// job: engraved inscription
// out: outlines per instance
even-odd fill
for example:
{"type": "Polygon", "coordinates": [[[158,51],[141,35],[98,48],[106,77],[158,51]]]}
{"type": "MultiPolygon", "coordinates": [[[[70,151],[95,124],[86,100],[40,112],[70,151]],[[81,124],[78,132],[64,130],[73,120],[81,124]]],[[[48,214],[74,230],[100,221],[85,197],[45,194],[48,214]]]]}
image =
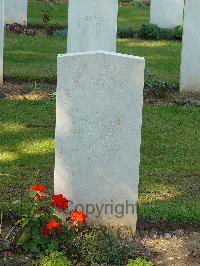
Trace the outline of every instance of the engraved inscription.
{"type": "Polygon", "coordinates": [[[91,16],[81,16],[78,21],[78,31],[83,35],[88,33],[89,32],[94,31],[94,34],[97,36],[103,36],[109,31],[111,23],[111,19],[107,17],[91,16]]]}

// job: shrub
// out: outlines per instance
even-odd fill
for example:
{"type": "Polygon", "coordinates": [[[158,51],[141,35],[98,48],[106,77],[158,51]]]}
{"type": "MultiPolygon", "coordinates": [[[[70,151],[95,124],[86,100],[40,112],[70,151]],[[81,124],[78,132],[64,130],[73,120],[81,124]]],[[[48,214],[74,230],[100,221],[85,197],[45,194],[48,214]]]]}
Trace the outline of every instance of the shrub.
{"type": "Polygon", "coordinates": [[[150,23],[146,23],[142,25],[139,31],[139,36],[144,39],[159,39],[160,35],[160,28],[155,24],[150,23]]]}
{"type": "MultiPolygon", "coordinates": [[[[112,228],[94,225],[89,228],[87,228],[79,234],[77,236],[70,244],[72,245],[71,248],[76,254],[74,257],[79,257],[83,265],[126,265],[129,259],[135,258],[140,254],[138,250],[134,244],[131,239],[123,235],[123,236],[118,232],[112,228]]],[[[73,255],[70,256],[73,257],[73,255]]]]}
{"type": "Polygon", "coordinates": [[[134,30],[130,27],[125,28],[119,29],[118,28],[117,36],[120,38],[134,38],[135,36],[134,30]]]}
{"type": "Polygon", "coordinates": [[[144,39],[154,39],[159,40],[157,39],[171,40],[175,39],[178,40],[182,40],[183,28],[182,26],[178,26],[174,29],[167,29],[158,27],[156,24],[148,23],[146,23],[142,25],[138,33],[139,37],[140,37],[144,39]]]}
{"type": "Polygon", "coordinates": [[[129,261],[127,265],[128,266],[153,266],[153,264],[151,262],[144,258],[138,258],[135,260],[129,260],[129,261]]]}
{"type": "Polygon", "coordinates": [[[66,257],[61,253],[57,252],[59,251],[53,251],[55,252],[51,252],[48,256],[43,257],[40,261],[40,264],[38,265],[43,266],[70,266],[71,264],[67,257],[66,257]]]}
{"type": "Polygon", "coordinates": [[[159,35],[159,39],[169,40],[173,40],[174,39],[174,35],[175,31],[174,29],[166,29],[160,28],[159,35]]]}
{"type": "Polygon", "coordinates": [[[183,26],[180,25],[176,27],[175,30],[174,34],[174,38],[178,40],[182,40],[183,30],[183,26]]]}
{"type": "Polygon", "coordinates": [[[71,264],[67,257],[66,257],[61,253],[57,252],[59,251],[54,251],[49,254],[49,255],[44,257],[40,260],[40,264],[38,265],[43,266],[70,266],[71,264]]]}

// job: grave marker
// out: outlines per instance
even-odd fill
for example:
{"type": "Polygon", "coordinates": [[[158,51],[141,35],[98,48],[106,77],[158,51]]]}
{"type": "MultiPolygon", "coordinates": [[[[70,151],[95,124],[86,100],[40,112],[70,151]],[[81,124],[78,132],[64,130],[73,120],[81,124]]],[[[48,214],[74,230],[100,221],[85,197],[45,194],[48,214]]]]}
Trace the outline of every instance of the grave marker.
{"type": "MultiPolygon", "coordinates": [[[[58,56],[56,119],[56,146],[54,188],[56,195],[61,193],[73,202],[73,208],[82,209],[87,213],[89,222],[96,222],[102,224],[110,224],[131,226],[134,231],[136,227],[137,213],[136,207],[138,194],[140,152],[142,113],[144,76],[144,59],[140,57],[99,50],[93,51],[87,51],[87,49],[96,49],[100,47],[112,51],[116,46],[116,37],[114,31],[110,31],[110,27],[100,26],[100,32],[98,24],[100,20],[105,25],[105,18],[110,18],[109,25],[115,25],[117,11],[110,10],[111,3],[117,4],[117,1],[85,0],[88,4],[77,12],[74,8],[75,16],[71,12],[69,24],[71,28],[69,33],[70,39],[70,51],[76,51],[76,53],[70,53],[58,56]],[[83,28],[88,30],[76,31],[77,25],[72,25],[75,17],[85,21],[86,11],[91,4],[98,4],[99,9],[90,8],[89,18],[95,18],[95,22],[90,19],[83,28]],[[104,10],[104,20],[100,19],[99,11],[102,15],[104,10]],[[102,36],[106,36],[105,41],[102,36]],[[72,37],[75,32],[75,38],[72,37]]],[[[71,0],[76,2],[81,5],[81,1],[71,0]]]]}
{"type": "Polygon", "coordinates": [[[3,82],[3,55],[4,39],[4,0],[0,0],[0,86],[2,86],[3,82]]]}
{"type": "Polygon", "coordinates": [[[200,0],[186,0],[185,10],[184,29],[182,47],[181,73],[180,88],[181,92],[186,92],[190,91],[195,92],[200,92],[200,26],[199,28],[200,22],[200,0]]]}
{"type": "Polygon", "coordinates": [[[74,52],[94,51],[98,50],[102,50],[114,52],[116,51],[116,44],[117,22],[118,4],[118,0],[69,0],[68,23],[68,37],[67,44],[69,53],[74,52]]]}
{"type": "Polygon", "coordinates": [[[162,28],[174,28],[179,25],[182,25],[183,21],[184,1],[185,0],[151,0],[150,15],[150,22],[157,25],[162,28]]]}
{"type": "Polygon", "coordinates": [[[10,24],[17,23],[23,25],[27,25],[27,16],[28,0],[5,0],[5,24],[10,24]]]}

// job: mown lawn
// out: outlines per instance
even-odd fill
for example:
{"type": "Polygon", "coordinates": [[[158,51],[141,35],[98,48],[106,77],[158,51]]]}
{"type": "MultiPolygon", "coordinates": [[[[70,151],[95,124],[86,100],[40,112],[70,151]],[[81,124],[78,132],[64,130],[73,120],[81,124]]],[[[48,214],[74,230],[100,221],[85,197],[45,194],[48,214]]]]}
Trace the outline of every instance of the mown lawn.
{"type": "MultiPolygon", "coordinates": [[[[147,7],[143,7],[133,6],[131,7],[119,7],[118,26],[118,28],[122,28],[131,27],[136,31],[140,28],[142,24],[149,21],[149,8],[147,7]]],[[[28,25],[32,27],[43,28],[44,28],[44,24],[41,18],[43,12],[42,10],[46,7],[45,3],[33,1],[29,1],[28,16],[28,25]]],[[[59,24],[61,28],[66,28],[67,24],[67,6],[66,4],[58,3],[49,3],[48,5],[52,7],[51,11],[50,12],[50,18],[49,25],[59,24]]]]}
{"type": "MultiPolygon", "coordinates": [[[[200,206],[199,177],[200,167],[199,160],[200,148],[199,144],[200,136],[199,126],[200,122],[199,108],[187,106],[183,107],[172,105],[152,106],[154,105],[145,105],[143,115],[142,143],[141,154],[141,169],[139,203],[139,220],[145,219],[151,221],[164,220],[171,223],[180,223],[184,222],[191,223],[200,222],[200,206]]],[[[53,185],[54,149],[55,105],[55,100],[44,99],[35,101],[27,100],[1,100],[0,105],[0,163],[1,165],[0,176],[1,203],[6,207],[6,203],[9,198],[13,200],[19,197],[20,178],[24,185],[37,177],[37,182],[46,183],[51,189],[53,185]]]]}
{"type": "MultiPolygon", "coordinates": [[[[139,219],[153,221],[164,220],[171,223],[193,223],[200,222],[200,192],[199,180],[200,166],[199,161],[200,147],[199,143],[200,139],[199,123],[200,124],[199,108],[187,106],[165,105],[145,105],[143,116],[142,143],[141,152],[141,171],[139,201],[139,219]]],[[[40,100],[8,100],[2,99],[0,103],[0,192],[1,199],[0,204],[8,210],[8,203],[19,197],[21,186],[26,186],[37,178],[37,182],[44,183],[52,189],[53,186],[54,148],[55,113],[55,100],[46,99],[40,100]]],[[[4,73],[4,78],[27,81],[44,80],[51,82],[56,82],[56,58],[59,53],[63,53],[67,51],[66,39],[41,35],[33,37],[19,35],[5,34],[4,73]]],[[[179,76],[181,43],[172,41],[147,41],[136,39],[117,39],[117,51],[123,53],[144,56],[146,60],[146,73],[154,74],[157,80],[179,83],[179,76]]],[[[118,24],[119,28],[130,26],[137,30],[141,24],[149,20],[149,9],[138,7],[120,7],[118,24]]],[[[44,6],[44,3],[29,1],[29,25],[36,27],[43,27],[41,19],[41,11],[44,6]]],[[[53,15],[50,24],[59,23],[62,27],[66,27],[67,19],[67,7],[63,4],[54,4],[53,15]]]]}
{"type": "MultiPolygon", "coordinates": [[[[59,37],[37,36],[33,37],[20,35],[6,34],[5,38],[4,69],[4,74],[5,78],[13,79],[13,78],[21,80],[38,80],[45,79],[46,81],[55,82],[56,80],[56,58],[59,53],[66,53],[67,49],[67,40],[59,37]]],[[[136,39],[118,39],[117,44],[117,51],[128,54],[144,56],[146,60],[146,72],[149,72],[155,75],[157,80],[179,83],[179,72],[180,64],[181,42],[164,41],[147,41],[136,39]]]]}

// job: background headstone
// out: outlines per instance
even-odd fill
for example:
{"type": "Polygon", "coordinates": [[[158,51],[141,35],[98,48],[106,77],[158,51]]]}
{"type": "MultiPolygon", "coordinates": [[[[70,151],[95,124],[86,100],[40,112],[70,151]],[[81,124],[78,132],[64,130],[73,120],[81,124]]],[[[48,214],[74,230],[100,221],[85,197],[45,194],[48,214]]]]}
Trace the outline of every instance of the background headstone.
{"type": "Polygon", "coordinates": [[[3,82],[3,55],[4,39],[4,0],[0,0],[0,86],[2,86],[3,82]]]}
{"type": "Polygon", "coordinates": [[[27,14],[28,4],[28,0],[5,0],[5,24],[10,24],[17,23],[23,25],[27,25],[27,14]]]}
{"type": "Polygon", "coordinates": [[[182,25],[183,21],[184,5],[184,0],[151,0],[150,15],[150,22],[157,25],[162,28],[174,28],[179,25],[182,25]]]}
{"type": "Polygon", "coordinates": [[[57,108],[55,178],[54,184],[56,193],[62,193],[76,204],[82,204],[85,210],[90,203],[89,211],[96,210],[88,217],[91,222],[97,221],[102,224],[129,225],[135,230],[137,213],[135,206],[138,196],[141,131],[144,75],[144,58],[101,51],[59,55],[58,60],[57,108]],[[106,204],[112,205],[102,212],[99,219],[96,203],[100,210],[106,204]],[[119,216],[124,212],[121,218],[115,216],[119,216]]]}
{"type": "Polygon", "coordinates": [[[196,92],[200,92],[200,1],[196,0],[186,0],[185,10],[184,29],[182,47],[181,73],[180,90],[183,92],[191,91],[196,92]]]}
{"type": "Polygon", "coordinates": [[[116,51],[116,44],[117,24],[118,4],[118,0],[70,0],[68,10],[68,39],[67,41],[68,53],[77,52],[91,51],[102,50],[114,52],[116,51]]]}

